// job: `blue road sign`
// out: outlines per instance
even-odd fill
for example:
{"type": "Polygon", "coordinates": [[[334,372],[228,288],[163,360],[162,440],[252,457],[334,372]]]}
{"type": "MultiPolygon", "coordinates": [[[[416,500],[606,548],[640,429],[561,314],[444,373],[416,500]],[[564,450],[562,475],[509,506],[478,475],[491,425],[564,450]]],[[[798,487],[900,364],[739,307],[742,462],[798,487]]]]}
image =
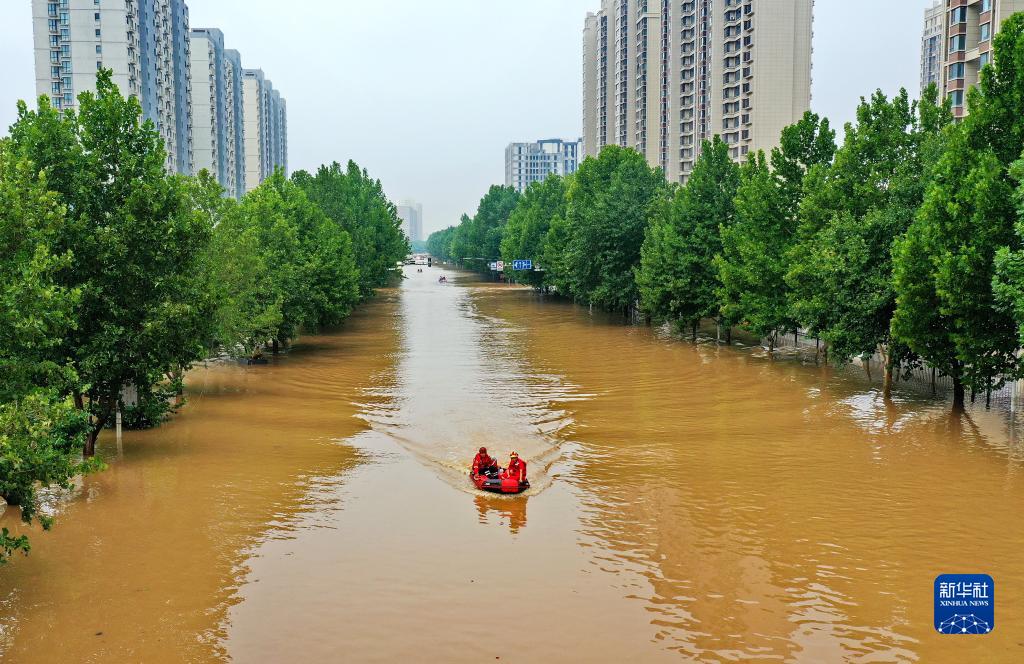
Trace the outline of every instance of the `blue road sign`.
{"type": "Polygon", "coordinates": [[[519,271],[532,270],[533,268],[532,260],[513,260],[513,270],[519,271]]]}

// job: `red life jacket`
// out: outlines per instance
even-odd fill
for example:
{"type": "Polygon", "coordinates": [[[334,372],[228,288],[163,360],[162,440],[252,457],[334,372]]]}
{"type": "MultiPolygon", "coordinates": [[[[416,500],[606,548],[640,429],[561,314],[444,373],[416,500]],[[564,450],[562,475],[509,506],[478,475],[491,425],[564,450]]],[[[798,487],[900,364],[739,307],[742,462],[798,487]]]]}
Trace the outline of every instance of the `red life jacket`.
{"type": "Polygon", "coordinates": [[[518,458],[517,459],[510,461],[508,468],[506,471],[505,476],[511,479],[515,479],[521,482],[526,480],[526,462],[518,458]]]}
{"type": "Polygon", "coordinates": [[[480,470],[488,468],[495,465],[495,461],[489,455],[477,453],[473,461],[473,467],[474,474],[478,474],[480,470]]]}

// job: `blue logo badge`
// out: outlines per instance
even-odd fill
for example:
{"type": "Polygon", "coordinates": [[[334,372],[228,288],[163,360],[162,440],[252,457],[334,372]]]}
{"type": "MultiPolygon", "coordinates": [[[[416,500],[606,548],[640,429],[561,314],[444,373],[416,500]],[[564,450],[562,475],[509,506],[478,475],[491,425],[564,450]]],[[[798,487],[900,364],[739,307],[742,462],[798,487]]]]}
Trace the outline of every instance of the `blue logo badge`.
{"type": "Polygon", "coordinates": [[[934,624],[937,631],[943,634],[986,634],[994,630],[994,583],[991,576],[984,574],[946,574],[936,577],[934,585],[934,624]]]}

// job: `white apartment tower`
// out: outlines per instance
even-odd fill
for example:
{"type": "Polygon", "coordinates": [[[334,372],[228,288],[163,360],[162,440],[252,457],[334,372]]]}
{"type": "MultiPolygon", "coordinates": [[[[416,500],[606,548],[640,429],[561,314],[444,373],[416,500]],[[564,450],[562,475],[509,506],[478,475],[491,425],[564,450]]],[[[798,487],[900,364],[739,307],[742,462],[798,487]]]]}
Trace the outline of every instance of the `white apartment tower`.
{"type": "Polygon", "coordinates": [[[78,93],[95,89],[97,69],[106,68],[113,70],[113,80],[123,92],[139,98],[145,118],[153,121],[165,143],[168,172],[192,173],[192,127],[190,81],[190,47],[187,6],[183,0],[32,0],[35,69],[37,94],[49,97],[53,106],[59,109],[76,108],[78,93]]]}
{"type": "Polygon", "coordinates": [[[244,156],[242,94],[242,70],[239,52],[225,49],[222,31],[213,28],[191,30],[191,62],[194,162],[195,172],[205,169],[211,173],[230,197],[239,198],[244,194],[244,165],[240,162],[244,156]]]}
{"type": "Polygon", "coordinates": [[[602,0],[601,10],[586,17],[583,34],[584,156],[595,156],[604,146],[613,144],[636,149],[653,165],[661,167],[671,181],[685,181],[699,157],[702,143],[718,134],[730,147],[733,158],[740,159],[749,152],[776,147],[782,128],[799,121],[810,106],[813,0],[602,0]]]}
{"type": "Polygon", "coordinates": [[[287,171],[287,111],[285,101],[260,69],[244,69],[242,77],[243,110],[244,122],[245,186],[247,191],[255,189],[279,167],[287,171]]]}
{"type": "Polygon", "coordinates": [[[568,141],[557,139],[545,139],[530,143],[512,143],[507,146],[505,152],[505,185],[513,187],[521,193],[532,183],[542,181],[554,173],[562,176],[576,172],[583,147],[583,139],[568,141]]]}

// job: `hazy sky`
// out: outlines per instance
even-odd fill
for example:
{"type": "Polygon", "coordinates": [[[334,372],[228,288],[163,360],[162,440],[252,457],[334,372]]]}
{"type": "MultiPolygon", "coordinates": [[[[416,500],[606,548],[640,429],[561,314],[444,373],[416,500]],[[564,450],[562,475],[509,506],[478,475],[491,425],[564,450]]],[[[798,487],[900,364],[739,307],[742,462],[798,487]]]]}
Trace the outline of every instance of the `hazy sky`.
{"type": "MultiPolygon", "coordinates": [[[[188,0],[192,26],[222,28],[228,47],[241,51],[244,67],[261,68],[288,100],[290,169],[313,169],[323,162],[355,160],[380,179],[392,200],[415,199],[424,205],[424,230],[428,233],[456,222],[463,211],[471,213],[490,184],[504,181],[504,147],[510,142],[551,137],[576,138],[581,134],[582,27],[584,15],[600,7],[600,0],[282,0],[188,0]]],[[[903,86],[917,95],[922,13],[932,0],[816,0],[812,108],[840,125],[852,118],[858,98],[878,88],[890,94],[903,86]]],[[[0,0],[5,12],[0,29],[0,124],[4,131],[14,119],[16,99],[35,98],[30,0],[0,0]]]]}

